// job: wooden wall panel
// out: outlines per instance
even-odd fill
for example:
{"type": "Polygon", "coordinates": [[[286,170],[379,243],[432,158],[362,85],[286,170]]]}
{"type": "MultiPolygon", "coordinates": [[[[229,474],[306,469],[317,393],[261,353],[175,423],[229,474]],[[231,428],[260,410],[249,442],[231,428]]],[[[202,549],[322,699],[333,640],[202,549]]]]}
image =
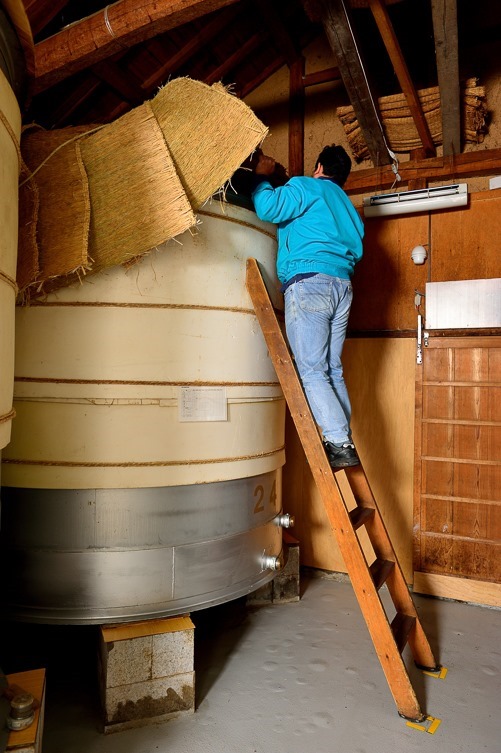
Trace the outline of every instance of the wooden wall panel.
{"type": "Polygon", "coordinates": [[[411,259],[411,250],[418,244],[427,243],[428,235],[428,217],[424,215],[405,216],[407,217],[365,220],[364,256],[361,261],[357,264],[353,280],[354,290],[354,299],[349,324],[349,330],[357,331],[416,330],[417,326],[417,316],[414,305],[415,289],[424,292],[427,275],[426,265],[416,267],[411,259]]]}
{"type": "Polygon", "coordinates": [[[432,213],[431,248],[431,281],[446,281],[495,278],[501,276],[501,265],[499,249],[499,240],[501,236],[501,189],[469,194],[469,205],[463,209],[436,212],[432,213]]]}
{"type": "Polygon", "coordinates": [[[468,500],[449,500],[431,496],[423,500],[421,517],[423,528],[426,532],[441,534],[447,534],[464,537],[477,537],[481,539],[501,540],[501,508],[496,505],[468,500]]]}
{"type": "Polygon", "coordinates": [[[356,268],[354,278],[354,300],[349,325],[351,332],[364,332],[407,331],[416,329],[416,313],[414,307],[415,290],[424,292],[426,282],[495,278],[501,277],[501,259],[499,249],[501,234],[501,189],[470,194],[467,207],[404,216],[365,219],[364,257],[356,268]],[[410,258],[413,247],[419,244],[428,246],[428,261],[423,265],[414,265],[410,258]]]}
{"type": "MultiPolygon", "coordinates": [[[[423,366],[417,370],[416,426],[420,428],[415,438],[419,454],[416,461],[415,525],[414,534],[416,575],[433,574],[444,576],[458,576],[494,583],[501,582],[501,409],[501,337],[473,337],[439,338],[432,338],[423,354],[423,366]]],[[[438,580],[433,587],[442,588],[443,581],[438,580]]]]}
{"type": "Polygon", "coordinates": [[[428,564],[427,571],[438,574],[460,576],[467,572],[471,578],[497,583],[501,582],[501,544],[474,539],[467,540],[456,537],[441,535],[424,535],[422,543],[423,551],[423,557],[428,564]]]}

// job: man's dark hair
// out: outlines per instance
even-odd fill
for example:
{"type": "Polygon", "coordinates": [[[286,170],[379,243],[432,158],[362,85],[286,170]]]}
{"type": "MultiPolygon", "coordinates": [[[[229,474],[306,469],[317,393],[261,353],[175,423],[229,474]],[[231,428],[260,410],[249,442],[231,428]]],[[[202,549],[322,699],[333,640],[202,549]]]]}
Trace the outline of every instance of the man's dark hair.
{"type": "Polygon", "coordinates": [[[324,147],[322,151],[319,155],[316,163],[315,168],[320,164],[322,165],[324,174],[332,179],[335,183],[341,187],[343,186],[350,172],[352,163],[351,159],[343,147],[339,145],[332,144],[324,147]]]}

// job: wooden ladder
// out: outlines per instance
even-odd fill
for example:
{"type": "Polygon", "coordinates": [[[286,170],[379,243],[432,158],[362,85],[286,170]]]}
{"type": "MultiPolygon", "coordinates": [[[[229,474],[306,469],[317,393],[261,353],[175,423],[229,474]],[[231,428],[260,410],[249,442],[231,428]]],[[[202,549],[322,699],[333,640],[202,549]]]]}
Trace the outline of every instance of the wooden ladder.
{"type": "Polygon", "coordinates": [[[392,544],[361,464],[334,472],[330,466],[315,422],[312,415],[256,260],[251,258],[247,262],[246,284],[273,363],[314,479],[337,541],[372,640],[400,715],[410,721],[421,721],[427,717],[421,709],[401,655],[407,642],[417,666],[424,671],[439,673],[442,668],[436,662],[425,634],[392,544]],[[361,526],[365,527],[375,555],[374,562],[369,565],[356,532],[361,526]],[[390,622],[378,592],[385,582],[396,610],[396,615],[390,622]],[[352,495],[346,493],[347,485],[343,478],[347,479],[352,495]],[[349,509],[348,496],[353,507],[349,509]]]}

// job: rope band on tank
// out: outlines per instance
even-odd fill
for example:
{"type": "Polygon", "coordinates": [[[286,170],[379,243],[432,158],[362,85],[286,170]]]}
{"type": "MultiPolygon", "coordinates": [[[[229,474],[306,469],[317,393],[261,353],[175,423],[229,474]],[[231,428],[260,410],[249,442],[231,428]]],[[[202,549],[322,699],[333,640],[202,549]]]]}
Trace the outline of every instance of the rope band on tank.
{"type": "Polygon", "coordinates": [[[18,156],[18,160],[19,172],[20,173],[23,162],[20,148],[18,140],[13,130],[11,125],[4,112],[0,108],[0,121],[2,122],[14,145],[18,156]]]}
{"type": "Polygon", "coordinates": [[[277,454],[285,449],[285,444],[279,447],[270,451],[253,454],[234,457],[188,460],[156,461],[134,462],[87,462],[32,460],[26,460],[10,458],[3,458],[2,463],[6,464],[46,466],[107,468],[110,467],[153,467],[176,466],[201,465],[241,461],[256,459],[267,457],[277,454]]]}
{"type": "Polygon", "coordinates": [[[16,412],[13,408],[9,413],[1,415],[0,416],[0,424],[7,422],[11,420],[16,416],[16,412]]]}

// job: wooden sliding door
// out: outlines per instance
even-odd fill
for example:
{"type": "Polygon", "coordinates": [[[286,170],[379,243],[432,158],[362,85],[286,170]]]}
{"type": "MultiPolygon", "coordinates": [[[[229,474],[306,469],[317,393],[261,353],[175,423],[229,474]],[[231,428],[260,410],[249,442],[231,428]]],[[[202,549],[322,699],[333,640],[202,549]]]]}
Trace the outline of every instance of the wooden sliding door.
{"type": "Polygon", "coordinates": [[[414,589],[419,592],[501,606],[501,337],[479,337],[430,338],[428,347],[423,348],[423,365],[417,367],[416,400],[414,555],[414,589]]]}

